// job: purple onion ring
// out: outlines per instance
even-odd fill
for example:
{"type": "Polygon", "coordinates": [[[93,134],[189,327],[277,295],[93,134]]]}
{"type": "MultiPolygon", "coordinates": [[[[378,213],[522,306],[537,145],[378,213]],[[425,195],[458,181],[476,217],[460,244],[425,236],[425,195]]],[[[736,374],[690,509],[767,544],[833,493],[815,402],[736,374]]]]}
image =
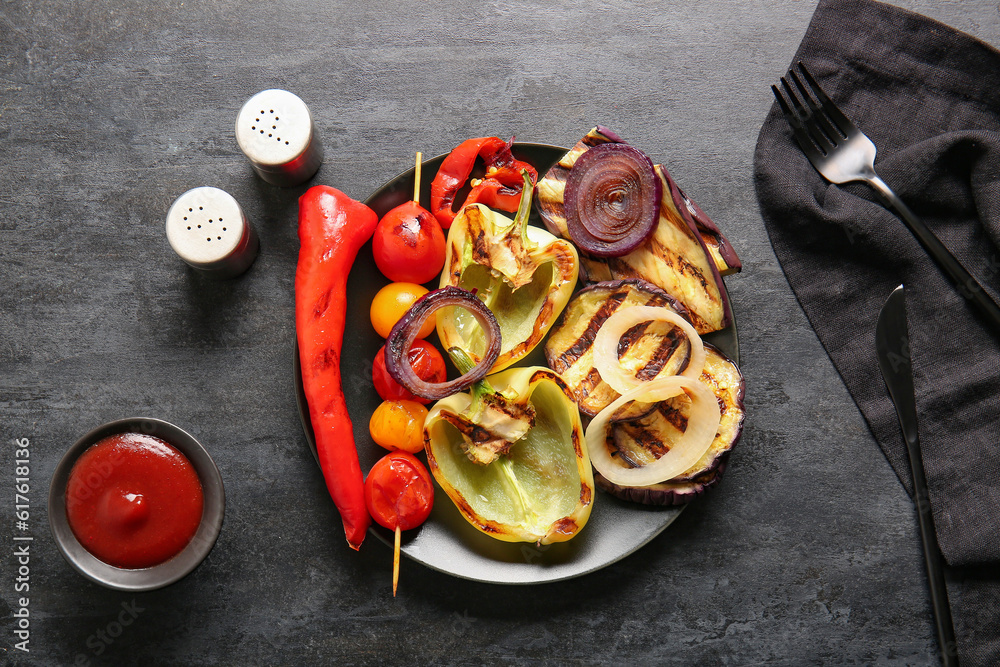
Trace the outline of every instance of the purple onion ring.
{"type": "Polygon", "coordinates": [[[390,376],[406,389],[415,395],[430,400],[438,400],[464,390],[487,375],[499,356],[501,347],[501,337],[500,328],[495,316],[484,303],[471,292],[454,286],[446,286],[427,293],[413,303],[409,310],[395,325],[391,331],[385,345],[385,357],[386,369],[390,376]],[[468,309],[477,320],[486,336],[487,348],[483,358],[468,372],[453,380],[440,383],[429,383],[419,377],[409,363],[408,352],[416,339],[420,329],[429,316],[439,309],[447,306],[456,306],[468,309]]]}
{"type": "Polygon", "coordinates": [[[605,143],[590,148],[579,157],[570,172],[565,185],[564,206],[569,236],[576,246],[591,255],[599,257],[617,257],[628,253],[645,243],[653,234],[658,223],[662,184],[654,169],[652,161],[645,153],[625,143],[605,143]]]}

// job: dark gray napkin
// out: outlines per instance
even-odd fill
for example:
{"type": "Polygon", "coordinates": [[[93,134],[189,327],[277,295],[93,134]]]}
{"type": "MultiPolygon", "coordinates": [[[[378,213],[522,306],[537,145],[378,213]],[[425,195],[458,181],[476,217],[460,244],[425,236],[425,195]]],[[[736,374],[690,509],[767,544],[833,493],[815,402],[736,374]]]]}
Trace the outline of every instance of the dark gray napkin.
{"type": "MultiPolygon", "coordinates": [[[[966,566],[952,578],[967,588],[953,590],[951,596],[965,664],[1000,664],[1000,418],[1000,331],[992,331],[956,291],[899,220],[865,184],[830,185],[815,171],[794,141],[775,104],[762,127],[755,154],[756,192],[773,248],[802,307],[902,483],[912,495],[911,477],[899,426],[879,372],[874,345],[875,322],[881,305],[895,286],[905,283],[912,360],[920,421],[920,437],[932,508],[942,552],[950,566],[966,566]],[[990,611],[961,609],[962,601],[980,600],[994,596],[990,611]]],[[[802,61],[839,106],[877,145],[876,171],[996,298],[1000,281],[1000,52],[972,37],[915,13],[868,0],[821,0],[793,62],[802,61]]]]}

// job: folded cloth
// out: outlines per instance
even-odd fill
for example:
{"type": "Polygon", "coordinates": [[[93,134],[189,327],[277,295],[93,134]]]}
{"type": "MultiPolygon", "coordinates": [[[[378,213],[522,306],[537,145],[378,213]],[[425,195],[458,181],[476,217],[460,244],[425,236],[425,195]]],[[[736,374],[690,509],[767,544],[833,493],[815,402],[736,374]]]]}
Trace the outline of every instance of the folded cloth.
{"type": "MultiPolygon", "coordinates": [[[[1000,664],[1000,615],[995,599],[987,617],[962,615],[956,600],[982,600],[984,590],[1000,591],[1000,338],[954,288],[897,217],[864,184],[831,185],[818,174],[794,141],[789,127],[774,104],[760,132],[755,155],[757,195],[770,240],[793,291],[898,477],[912,496],[912,481],[899,426],[877,365],[874,336],[878,311],[894,287],[905,283],[912,365],[916,387],[921,447],[940,548],[950,566],[965,566],[970,588],[951,593],[965,664],[1000,664]]],[[[995,297],[1000,286],[1000,52],[970,36],[911,12],[870,0],[821,0],[792,63],[803,62],[828,94],[878,147],[877,172],[995,297]]]]}

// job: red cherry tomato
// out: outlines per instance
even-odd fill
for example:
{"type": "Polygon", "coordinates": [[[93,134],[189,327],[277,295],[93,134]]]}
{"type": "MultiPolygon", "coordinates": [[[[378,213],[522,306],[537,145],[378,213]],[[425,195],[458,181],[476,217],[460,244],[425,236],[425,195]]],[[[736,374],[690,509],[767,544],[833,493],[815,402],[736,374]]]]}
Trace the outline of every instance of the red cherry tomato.
{"type": "MultiPolygon", "coordinates": [[[[424,381],[435,383],[444,382],[447,378],[447,371],[443,357],[435,346],[421,339],[416,339],[410,349],[408,355],[408,360],[416,374],[424,381]]],[[[383,345],[376,355],[372,368],[373,380],[376,391],[383,400],[390,401],[409,400],[418,402],[425,405],[431,403],[430,399],[425,399],[414,395],[395,381],[387,371],[385,365],[385,349],[383,345]]]]}
{"type": "Polygon", "coordinates": [[[430,474],[424,465],[413,455],[403,452],[391,452],[381,459],[373,466],[365,482],[365,500],[370,514],[378,524],[390,530],[407,530],[417,527],[426,520],[432,509],[434,492],[430,474]]]}
{"type": "Polygon", "coordinates": [[[438,277],[443,267],[445,259],[445,238],[440,224],[432,214],[414,201],[409,201],[389,211],[378,224],[372,240],[374,260],[380,271],[390,280],[396,282],[426,283],[438,277]]]}

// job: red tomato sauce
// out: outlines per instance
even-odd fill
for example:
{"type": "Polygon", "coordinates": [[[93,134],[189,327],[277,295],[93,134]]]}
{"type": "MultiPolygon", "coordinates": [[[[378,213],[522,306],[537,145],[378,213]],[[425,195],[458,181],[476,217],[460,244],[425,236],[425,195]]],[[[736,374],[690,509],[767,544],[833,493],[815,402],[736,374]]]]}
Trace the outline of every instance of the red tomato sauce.
{"type": "Polygon", "coordinates": [[[113,566],[129,569],[147,568],[161,563],[178,554],[191,541],[201,521],[203,508],[203,490],[195,469],[183,454],[159,438],[138,433],[126,433],[109,436],[95,443],[82,454],[71,470],[66,492],[67,517],[70,527],[82,546],[99,559],[113,566]]]}

